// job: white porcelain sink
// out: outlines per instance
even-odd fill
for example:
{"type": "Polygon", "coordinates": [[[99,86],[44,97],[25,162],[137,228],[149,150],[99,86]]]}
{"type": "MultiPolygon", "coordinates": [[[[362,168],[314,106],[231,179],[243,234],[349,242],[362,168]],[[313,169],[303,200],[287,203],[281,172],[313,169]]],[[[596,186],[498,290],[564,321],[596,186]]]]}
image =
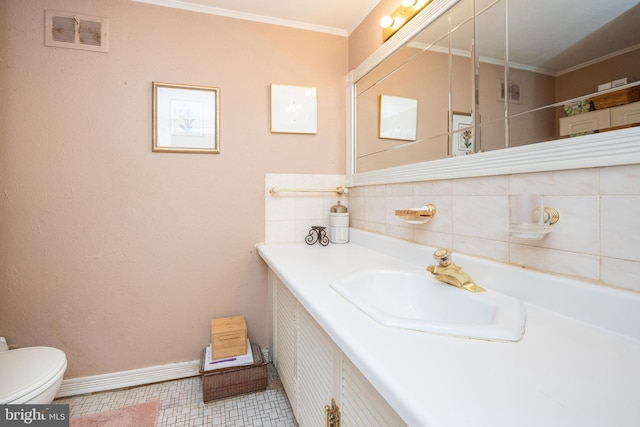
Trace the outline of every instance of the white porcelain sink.
{"type": "Polygon", "coordinates": [[[332,282],[331,287],[359,309],[380,323],[387,326],[461,337],[495,341],[520,341],[524,332],[526,313],[524,305],[519,300],[488,289],[484,292],[474,293],[439,282],[428,271],[408,270],[375,269],[357,272],[332,282]]]}

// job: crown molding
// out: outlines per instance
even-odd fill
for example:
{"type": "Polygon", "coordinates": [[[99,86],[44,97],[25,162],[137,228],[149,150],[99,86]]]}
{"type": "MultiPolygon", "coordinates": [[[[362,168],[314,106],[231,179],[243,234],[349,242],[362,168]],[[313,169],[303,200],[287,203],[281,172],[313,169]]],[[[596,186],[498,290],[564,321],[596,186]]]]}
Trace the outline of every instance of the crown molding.
{"type": "Polygon", "coordinates": [[[213,7],[204,5],[200,5],[178,0],[130,0],[136,2],[202,13],[256,22],[305,30],[330,34],[340,36],[347,37],[348,33],[346,29],[337,28],[300,22],[254,14],[213,7]]]}

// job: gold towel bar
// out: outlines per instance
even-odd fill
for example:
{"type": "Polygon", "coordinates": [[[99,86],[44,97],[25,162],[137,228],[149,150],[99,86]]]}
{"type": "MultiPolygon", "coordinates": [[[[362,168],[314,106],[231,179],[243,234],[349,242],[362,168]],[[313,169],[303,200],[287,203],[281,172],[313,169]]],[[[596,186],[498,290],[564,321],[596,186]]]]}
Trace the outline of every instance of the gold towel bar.
{"type": "Polygon", "coordinates": [[[321,189],[299,188],[285,188],[273,187],[269,189],[269,193],[274,197],[277,193],[284,192],[334,192],[340,195],[348,193],[349,189],[342,186],[339,186],[334,189],[321,189]]]}

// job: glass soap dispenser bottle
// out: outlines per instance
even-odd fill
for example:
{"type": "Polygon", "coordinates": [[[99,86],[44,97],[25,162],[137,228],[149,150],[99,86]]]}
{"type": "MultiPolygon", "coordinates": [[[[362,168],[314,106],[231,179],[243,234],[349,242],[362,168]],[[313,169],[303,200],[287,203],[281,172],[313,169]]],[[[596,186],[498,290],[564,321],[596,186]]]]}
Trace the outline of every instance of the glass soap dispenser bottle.
{"type": "Polygon", "coordinates": [[[331,243],[343,244],[349,242],[349,215],[347,207],[340,204],[340,200],[338,203],[330,208],[329,219],[329,239],[331,243]]]}

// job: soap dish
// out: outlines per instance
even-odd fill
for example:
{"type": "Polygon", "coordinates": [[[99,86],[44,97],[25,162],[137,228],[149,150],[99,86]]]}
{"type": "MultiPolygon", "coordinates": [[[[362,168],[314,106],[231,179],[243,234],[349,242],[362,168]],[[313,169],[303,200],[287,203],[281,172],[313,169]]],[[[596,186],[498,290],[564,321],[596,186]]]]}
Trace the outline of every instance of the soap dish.
{"type": "Polygon", "coordinates": [[[423,224],[427,222],[435,215],[436,211],[436,207],[432,204],[428,204],[421,208],[413,208],[401,210],[396,210],[395,215],[399,217],[405,221],[410,224],[423,224]]]}
{"type": "Polygon", "coordinates": [[[547,226],[536,226],[538,227],[523,225],[514,225],[509,228],[509,231],[512,236],[523,239],[540,240],[547,234],[551,232],[554,228],[547,226]]]}

